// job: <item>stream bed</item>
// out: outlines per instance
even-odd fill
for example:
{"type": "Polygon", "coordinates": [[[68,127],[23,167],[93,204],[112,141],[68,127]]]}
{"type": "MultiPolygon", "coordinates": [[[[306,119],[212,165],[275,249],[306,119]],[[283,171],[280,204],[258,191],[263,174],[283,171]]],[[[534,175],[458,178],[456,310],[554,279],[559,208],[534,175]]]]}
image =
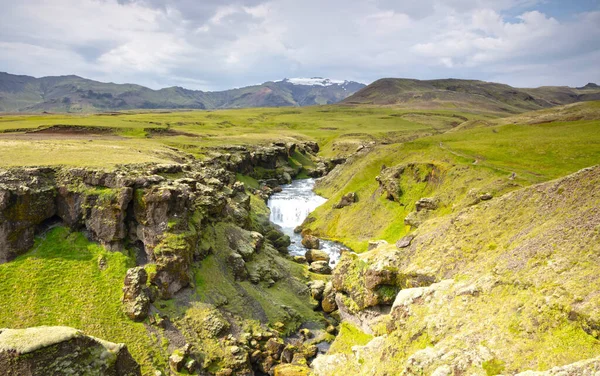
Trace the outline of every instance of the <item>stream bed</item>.
{"type": "MultiPolygon", "coordinates": [[[[307,249],[303,247],[301,243],[302,239],[301,235],[294,233],[294,229],[301,224],[308,215],[319,206],[328,200],[312,192],[316,181],[312,179],[295,180],[290,184],[281,186],[282,191],[274,194],[270,197],[267,204],[271,211],[270,218],[271,222],[281,227],[282,232],[291,238],[291,243],[289,250],[291,255],[304,255],[307,249]]],[[[339,259],[341,250],[348,248],[336,242],[320,239],[320,249],[328,253],[330,257],[330,266],[333,267],[339,259]]]]}

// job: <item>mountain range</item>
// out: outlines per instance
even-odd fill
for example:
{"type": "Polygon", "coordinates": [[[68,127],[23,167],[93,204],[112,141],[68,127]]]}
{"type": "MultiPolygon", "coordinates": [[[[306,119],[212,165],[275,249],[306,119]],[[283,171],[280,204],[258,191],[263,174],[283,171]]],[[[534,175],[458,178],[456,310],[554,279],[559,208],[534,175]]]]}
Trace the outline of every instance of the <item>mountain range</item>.
{"type": "Polygon", "coordinates": [[[367,105],[388,106],[398,108],[443,109],[454,110],[458,109],[474,111],[487,111],[505,113],[518,113],[584,101],[600,100],[600,86],[593,83],[577,88],[562,86],[547,86],[536,88],[517,88],[504,84],[474,80],[452,79],[425,80],[390,78],[385,78],[376,81],[343,100],[342,104],[353,105],[367,105]]]}
{"type": "Polygon", "coordinates": [[[307,78],[290,78],[246,87],[214,92],[191,90],[180,87],[172,87],[155,90],[140,85],[107,83],[100,82],[73,75],[37,78],[0,72],[0,112],[72,112],[77,113],[114,111],[136,109],[210,109],[264,107],[307,106],[340,103],[344,105],[363,105],[419,109],[439,109],[507,113],[518,113],[584,101],[600,100],[600,86],[592,83],[576,88],[561,86],[547,86],[536,88],[517,88],[504,84],[475,80],[453,79],[423,80],[395,78],[384,78],[367,85],[352,81],[333,80],[319,77],[307,78]]]}
{"type": "Polygon", "coordinates": [[[351,81],[337,81],[318,77],[314,78],[296,78],[265,82],[264,84],[222,91],[209,92],[185,89],[181,87],[172,87],[156,90],[133,84],[119,84],[98,82],[73,75],[36,78],[30,76],[9,74],[0,72],[0,112],[96,112],[135,109],[203,109],[265,107],[302,106],[337,103],[366,85],[351,81]]]}

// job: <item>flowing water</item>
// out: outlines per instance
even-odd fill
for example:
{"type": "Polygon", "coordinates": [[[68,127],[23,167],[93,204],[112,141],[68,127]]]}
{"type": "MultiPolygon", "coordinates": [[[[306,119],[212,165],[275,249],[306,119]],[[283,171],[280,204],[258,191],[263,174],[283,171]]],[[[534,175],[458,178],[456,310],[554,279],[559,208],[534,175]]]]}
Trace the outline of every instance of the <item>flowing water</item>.
{"type": "MultiPolygon", "coordinates": [[[[314,179],[293,180],[292,184],[282,186],[282,191],[271,196],[267,204],[271,210],[270,221],[281,227],[284,234],[289,235],[292,243],[289,248],[290,255],[304,255],[307,249],[301,245],[301,235],[294,233],[294,229],[301,224],[308,215],[319,206],[328,200],[312,192],[315,183],[314,179]]],[[[320,249],[326,251],[330,256],[330,265],[333,267],[339,259],[341,250],[347,248],[338,243],[320,239],[320,249]]]]}

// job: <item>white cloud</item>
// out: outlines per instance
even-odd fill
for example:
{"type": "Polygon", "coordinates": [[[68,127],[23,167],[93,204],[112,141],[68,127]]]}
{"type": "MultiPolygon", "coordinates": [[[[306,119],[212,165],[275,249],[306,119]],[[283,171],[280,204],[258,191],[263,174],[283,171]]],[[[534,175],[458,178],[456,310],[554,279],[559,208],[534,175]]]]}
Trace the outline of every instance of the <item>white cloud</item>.
{"type": "Polygon", "coordinates": [[[75,74],[118,82],[135,82],[154,87],[176,85],[205,89],[220,89],[294,76],[322,76],[369,81],[385,76],[425,78],[458,77],[497,79],[514,84],[525,82],[582,84],[581,80],[587,81],[600,80],[600,70],[587,60],[600,49],[600,12],[592,11],[558,20],[544,13],[537,0],[424,0],[417,2],[406,0],[332,0],[328,1],[260,0],[203,1],[183,0],[29,0],[19,2],[0,0],[0,4],[6,11],[0,14],[0,70],[32,75],[75,74]]]}

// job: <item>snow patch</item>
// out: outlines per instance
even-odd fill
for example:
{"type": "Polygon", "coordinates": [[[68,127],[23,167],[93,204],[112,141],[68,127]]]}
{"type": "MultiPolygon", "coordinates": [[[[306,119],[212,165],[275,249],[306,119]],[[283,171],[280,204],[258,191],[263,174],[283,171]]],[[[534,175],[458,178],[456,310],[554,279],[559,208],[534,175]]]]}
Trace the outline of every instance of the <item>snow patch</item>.
{"type": "Polygon", "coordinates": [[[314,77],[310,78],[287,78],[279,82],[287,82],[296,85],[319,86],[343,85],[349,83],[349,81],[339,80],[335,80],[319,77],[314,77]]]}

